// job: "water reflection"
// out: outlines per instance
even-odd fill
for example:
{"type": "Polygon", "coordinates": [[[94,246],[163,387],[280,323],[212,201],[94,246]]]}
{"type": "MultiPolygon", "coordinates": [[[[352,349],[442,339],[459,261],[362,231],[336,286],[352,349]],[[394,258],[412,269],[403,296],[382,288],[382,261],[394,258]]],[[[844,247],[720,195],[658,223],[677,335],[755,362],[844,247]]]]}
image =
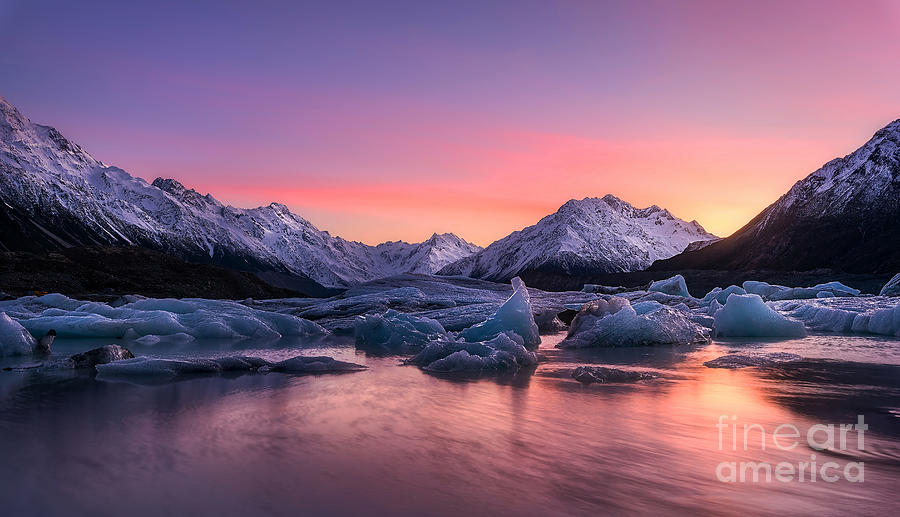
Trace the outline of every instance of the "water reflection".
{"type": "MultiPolygon", "coordinates": [[[[804,461],[810,448],[760,450],[754,441],[747,451],[718,450],[718,415],[737,415],[740,422],[757,423],[769,430],[784,422],[803,427],[820,421],[853,422],[847,417],[862,409],[867,416],[895,396],[896,376],[890,370],[861,371],[878,399],[852,396],[837,366],[813,371],[709,369],[701,364],[738,346],[732,343],[695,347],[620,349],[580,352],[555,350],[550,336],[541,349],[549,359],[531,375],[459,379],[431,376],[389,357],[366,357],[344,342],[325,342],[302,348],[281,347],[255,350],[270,359],[303,353],[328,355],[369,365],[369,370],[350,375],[303,377],[276,374],[194,378],[150,387],[97,381],[88,375],[50,376],[37,372],[4,372],[0,377],[0,481],[3,508],[12,514],[255,514],[540,515],[673,513],[718,515],[876,513],[892,508],[900,473],[896,458],[898,418],[873,421],[866,482],[725,484],[716,480],[715,469],[721,461],[804,461]],[[581,385],[562,373],[580,363],[643,366],[661,371],[661,380],[627,385],[581,385]]],[[[184,354],[208,354],[214,348],[198,345],[184,354]]]]}

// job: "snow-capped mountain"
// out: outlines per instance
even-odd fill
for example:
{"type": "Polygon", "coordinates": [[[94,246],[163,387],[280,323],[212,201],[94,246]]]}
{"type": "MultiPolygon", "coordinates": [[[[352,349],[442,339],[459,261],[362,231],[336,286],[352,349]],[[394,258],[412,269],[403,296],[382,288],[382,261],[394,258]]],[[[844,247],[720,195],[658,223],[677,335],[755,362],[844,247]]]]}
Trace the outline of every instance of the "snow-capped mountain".
{"type": "Polygon", "coordinates": [[[703,229],[696,221],[686,222],[675,217],[669,212],[656,206],[638,209],[611,194],[601,198],[588,198],[568,201],[555,213],[544,217],[537,224],[515,232],[493,243],[483,250],[444,267],[438,274],[447,275],[463,275],[492,280],[505,280],[529,271],[569,274],[591,274],[636,271],[644,269],[656,260],[678,254],[693,242],[710,240],[718,238],[703,229]]]}
{"type": "Polygon", "coordinates": [[[866,144],[847,156],[833,160],[797,183],[784,195],[731,236],[697,251],[690,251],[653,265],[654,270],[698,269],[747,270],[751,269],[800,270],[830,268],[863,273],[896,273],[900,268],[900,120],[896,120],[877,132],[866,144]]]}
{"type": "Polygon", "coordinates": [[[0,96],[0,249],[39,251],[86,245],[135,245],[163,251],[196,262],[208,262],[251,271],[275,271],[307,277],[327,286],[342,286],[405,272],[431,273],[480,249],[451,234],[435,235],[423,243],[390,242],[375,247],[329,235],[279,203],[247,210],[224,205],[208,194],[204,196],[173,179],[158,178],[150,184],[118,168],[104,164],[51,127],[34,124],[0,96]]]}

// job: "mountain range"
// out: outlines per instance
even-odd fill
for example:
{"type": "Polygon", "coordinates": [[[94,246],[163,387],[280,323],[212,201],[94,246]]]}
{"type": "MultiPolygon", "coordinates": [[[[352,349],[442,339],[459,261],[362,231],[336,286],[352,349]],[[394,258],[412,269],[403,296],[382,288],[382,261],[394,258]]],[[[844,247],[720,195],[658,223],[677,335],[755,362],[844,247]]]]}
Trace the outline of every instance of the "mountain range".
{"type": "Polygon", "coordinates": [[[695,221],[686,222],[657,206],[639,209],[612,195],[568,201],[556,212],[541,219],[537,224],[515,232],[491,244],[484,249],[444,267],[437,273],[443,275],[462,275],[497,281],[506,281],[513,277],[532,272],[573,275],[638,271],[646,268],[658,259],[670,257],[683,251],[690,245],[718,239],[695,221]]]}
{"type": "Polygon", "coordinates": [[[20,251],[48,251],[76,246],[137,246],[166,252],[193,262],[217,264],[248,271],[272,271],[309,278],[325,286],[343,286],[404,272],[433,273],[444,266],[481,249],[452,234],[436,234],[422,243],[390,242],[372,246],[332,236],[278,203],[252,209],[234,208],[186,187],[176,180],[159,178],[149,183],[118,168],[104,164],[52,127],[34,124],[4,99],[0,97],[0,249],[20,251]]]}
{"type": "Polygon", "coordinates": [[[805,271],[824,268],[854,273],[880,273],[893,274],[900,270],[900,120],[896,120],[879,131],[861,147],[845,157],[834,159],[794,185],[790,190],[731,236],[697,250],[689,250],[674,257],[656,262],[651,270],[668,271],[688,269],[805,271]]]}
{"type": "Polygon", "coordinates": [[[500,240],[484,250],[452,234],[435,234],[423,243],[389,242],[372,246],[330,235],[279,203],[251,209],[231,207],[189,188],[174,179],[156,178],[151,184],[119,168],[104,164],[52,127],[35,124],[0,97],[0,250],[42,252],[79,246],[120,246],[141,247],[168,253],[192,262],[222,265],[236,269],[264,273],[270,281],[275,273],[309,279],[325,286],[345,286],[402,273],[461,274],[503,281],[524,271],[537,268],[574,272],[598,269],[602,271],[628,271],[645,268],[656,259],[671,256],[685,249],[691,242],[715,238],[695,222],[687,223],[656,206],[640,210],[613,196],[570,201],[537,224],[500,240]]]}
{"type": "Polygon", "coordinates": [[[249,209],[233,207],[186,187],[175,179],[156,178],[151,184],[116,167],[104,164],[54,128],[33,123],[0,96],[0,251],[43,253],[76,247],[107,246],[141,248],[163,252],[193,263],[212,264],[255,273],[271,284],[291,289],[289,278],[322,286],[343,287],[402,273],[461,275],[504,282],[517,275],[572,277],[639,271],[718,270],[808,270],[823,268],[870,273],[900,271],[900,131],[900,120],[890,123],[854,153],[831,161],[801,181],[732,236],[720,240],[695,221],[685,222],[661,207],[637,208],[613,195],[569,201],[534,225],[506,236],[483,249],[452,234],[435,234],[422,243],[388,242],[374,246],[333,236],[279,203],[249,209]]]}

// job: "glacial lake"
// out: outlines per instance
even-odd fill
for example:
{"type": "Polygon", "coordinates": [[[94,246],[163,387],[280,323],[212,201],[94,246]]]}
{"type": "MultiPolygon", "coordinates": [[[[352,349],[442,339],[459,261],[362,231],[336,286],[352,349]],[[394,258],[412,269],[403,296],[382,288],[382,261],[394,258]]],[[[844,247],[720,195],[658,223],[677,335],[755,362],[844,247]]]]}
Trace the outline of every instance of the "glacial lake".
{"type": "MultiPolygon", "coordinates": [[[[320,341],[267,343],[201,342],[166,347],[130,346],[137,356],[202,357],[241,354],[280,359],[297,355],[324,355],[369,366],[368,371],[329,375],[262,374],[195,376],[173,380],[103,380],[81,372],[0,371],[0,504],[4,515],[511,515],[634,515],[643,514],[726,515],[888,515],[895,507],[900,478],[900,340],[827,334],[786,341],[728,341],[693,347],[651,347],[572,351],[554,349],[563,334],[545,336],[540,350],[547,358],[535,371],[512,376],[448,377],[430,375],[393,357],[372,357],[356,350],[351,339],[331,336],[320,341]],[[864,481],[720,481],[716,471],[723,462],[810,463],[812,455],[819,466],[864,463],[864,481]],[[772,444],[771,433],[781,424],[792,424],[803,432],[815,424],[855,424],[859,414],[865,417],[864,450],[856,450],[858,432],[849,432],[850,450],[814,450],[803,440],[789,451],[772,444]],[[582,364],[631,367],[654,373],[658,378],[630,384],[580,384],[571,378],[571,370],[582,364]],[[702,363],[733,351],[790,352],[804,357],[802,362],[765,368],[719,369],[702,363]],[[757,424],[744,449],[742,424],[757,424]],[[761,449],[759,426],[767,432],[765,450],[761,449]]],[[[63,357],[110,341],[56,340],[53,353],[63,357]]],[[[33,361],[6,359],[0,366],[21,366],[33,361]]]]}

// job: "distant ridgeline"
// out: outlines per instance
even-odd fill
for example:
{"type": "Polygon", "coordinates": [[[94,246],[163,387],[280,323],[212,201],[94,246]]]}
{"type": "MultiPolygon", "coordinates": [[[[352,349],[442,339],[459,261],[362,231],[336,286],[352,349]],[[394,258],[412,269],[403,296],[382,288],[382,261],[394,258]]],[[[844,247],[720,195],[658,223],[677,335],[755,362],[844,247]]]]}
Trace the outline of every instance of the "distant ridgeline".
{"type": "Polygon", "coordinates": [[[871,140],[851,154],[831,161],[793,186],[788,192],[731,236],[695,251],[689,251],[653,264],[650,270],[659,271],[694,269],[750,270],[757,269],[807,271],[822,267],[854,273],[877,273],[892,274],[900,271],[900,120],[896,120],[876,133],[871,140]]]}
{"type": "Polygon", "coordinates": [[[551,289],[584,277],[640,271],[719,270],[745,271],[758,269],[800,271],[822,268],[863,273],[896,273],[900,267],[900,120],[889,125],[853,154],[832,161],[802,181],[732,236],[721,240],[706,231],[695,221],[687,222],[656,206],[640,209],[611,195],[570,201],[534,225],[513,233],[482,249],[452,234],[436,234],[422,243],[389,242],[373,246],[332,236],[278,203],[251,209],[234,208],[186,187],[174,179],[158,178],[150,184],[116,167],[107,166],[53,128],[33,123],[0,97],[0,251],[42,253],[92,246],[91,257],[105,246],[152,249],[193,263],[217,265],[258,274],[268,284],[312,294],[334,292],[321,287],[343,287],[402,273],[461,275],[502,282],[519,275],[533,280],[528,284],[551,289]]]}

